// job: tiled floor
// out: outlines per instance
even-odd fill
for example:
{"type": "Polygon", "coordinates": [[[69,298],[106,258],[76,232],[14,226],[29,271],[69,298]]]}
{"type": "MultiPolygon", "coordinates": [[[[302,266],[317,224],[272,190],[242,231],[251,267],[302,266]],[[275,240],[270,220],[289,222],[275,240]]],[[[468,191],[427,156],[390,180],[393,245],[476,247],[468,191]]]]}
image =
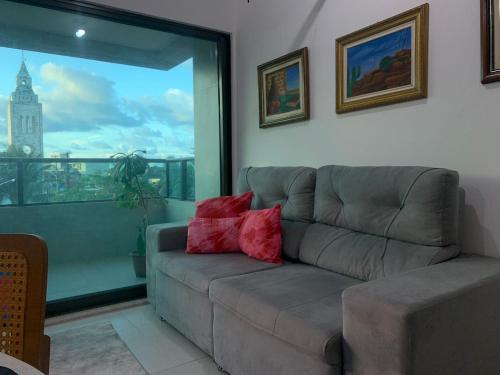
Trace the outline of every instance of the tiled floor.
{"type": "Polygon", "coordinates": [[[47,323],[46,332],[49,336],[53,333],[86,325],[103,322],[111,322],[121,338],[150,375],[221,375],[212,359],[194,345],[166,323],[160,321],[149,304],[123,309],[118,311],[101,313],[96,315],[63,322],[56,322],[49,320],[47,323]]]}
{"type": "Polygon", "coordinates": [[[133,270],[132,261],[129,256],[125,255],[123,257],[105,258],[97,258],[93,260],[81,261],[78,262],[49,264],[48,278],[47,299],[49,301],[109,290],[131,286],[145,283],[145,278],[136,278],[133,270]]]}

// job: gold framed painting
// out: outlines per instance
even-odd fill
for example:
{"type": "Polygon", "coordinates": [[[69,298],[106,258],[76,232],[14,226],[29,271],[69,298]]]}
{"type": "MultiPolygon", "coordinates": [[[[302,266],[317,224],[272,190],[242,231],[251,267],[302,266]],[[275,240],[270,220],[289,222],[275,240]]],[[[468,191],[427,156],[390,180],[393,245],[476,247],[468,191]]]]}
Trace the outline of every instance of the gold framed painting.
{"type": "Polygon", "coordinates": [[[429,5],[426,4],[398,15],[342,37],[336,40],[336,113],[343,113],[427,97],[428,33],[429,5]]]}
{"type": "Polygon", "coordinates": [[[265,128],[299,121],[308,120],[310,116],[309,107],[309,82],[308,49],[305,47],[264,64],[258,66],[259,110],[260,127],[265,128]]]}
{"type": "Polygon", "coordinates": [[[494,82],[500,80],[500,6],[499,1],[491,0],[481,0],[481,44],[482,66],[482,83],[485,84],[494,82]]]}

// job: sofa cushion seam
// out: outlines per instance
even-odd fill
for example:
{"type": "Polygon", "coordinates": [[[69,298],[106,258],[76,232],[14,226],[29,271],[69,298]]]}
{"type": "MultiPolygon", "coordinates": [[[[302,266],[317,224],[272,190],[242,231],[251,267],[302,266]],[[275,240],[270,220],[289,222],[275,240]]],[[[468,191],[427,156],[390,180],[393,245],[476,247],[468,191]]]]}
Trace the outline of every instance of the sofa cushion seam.
{"type": "Polygon", "coordinates": [[[316,298],[287,307],[280,310],[276,316],[274,320],[273,328],[272,332],[273,336],[275,335],[275,331],[277,322],[282,312],[285,312],[295,308],[319,301],[326,298],[330,297],[336,294],[340,294],[339,293],[338,289],[337,291],[329,293],[325,295],[316,298]]]}
{"type": "MultiPolygon", "coordinates": [[[[235,311],[238,311],[238,309],[241,297],[244,291],[245,292],[249,292],[261,289],[264,288],[261,286],[260,286],[253,288],[244,290],[239,294],[238,301],[235,306],[235,311]]],[[[306,276],[310,276],[308,275],[296,275],[291,277],[284,279],[286,280],[280,280],[279,283],[282,284],[283,284],[289,281],[294,280],[300,279],[306,276]]],[[[274,286],[277,283],[273,283],[274,286]]]]}
{"type": "Polygon", "coordinates": [[[407,189],[404,196],[399,208],[390,221],[385,229],[383,237],[388,237],[389,232],[393,224],[402,211],[406,204],[408,197],[416,184],[423,175],[431,171],[436,170],[436,168],[428,168],[417,175],[407,189]]]}
{"type": "Polygon", "coordinates": [[[320,258],[323,254],[333,243],[342,238],[353,233],[354,232],[347,230],[349,229],[341,228],[342,229],[346,230],[347,232],[342,234],[335,238],[322,248],[316,259],[315,264],[316,266],[318,263],[320,258]]]}
{"type": "MultiPolygon", "coordinates": [[[[301,175],[307,172],[307,169],[303,168],[302,168],[298,170],[296,175],[293,179],[293,180],[290,184],[286,193],[286,204],[290,205],[291,200],[290,199],[292,189],[297,181],[301,175]]],[[[311,222],[312,217],[306,217],[308,218],[302,218],[304,220],[307,220],[307,222],[311,222]]],[[[314,215],[314,206],[313,209],[312,216],[314,215]]],[[[294,219],[297,215],[293,215],[294,219]]],[[[298,218],[299,221],[301,218],[298,218]]],[[[312,215],[307,215],[310,216],[312,215]]]]}

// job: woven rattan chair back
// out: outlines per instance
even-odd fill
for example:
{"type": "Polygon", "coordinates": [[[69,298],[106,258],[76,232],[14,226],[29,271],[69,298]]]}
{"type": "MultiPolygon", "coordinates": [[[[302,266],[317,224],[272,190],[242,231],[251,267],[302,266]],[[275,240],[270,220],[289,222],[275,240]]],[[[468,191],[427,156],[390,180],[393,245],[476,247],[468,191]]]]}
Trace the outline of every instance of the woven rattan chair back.
{"type": "Polygon", "coordinates": [[[15,234],[0,234],[0,351],[23,361],[48,374],[49,338],[43,335],[44,329],[47,278],[47,247],[43,239],[33,235],[15,234]]]}

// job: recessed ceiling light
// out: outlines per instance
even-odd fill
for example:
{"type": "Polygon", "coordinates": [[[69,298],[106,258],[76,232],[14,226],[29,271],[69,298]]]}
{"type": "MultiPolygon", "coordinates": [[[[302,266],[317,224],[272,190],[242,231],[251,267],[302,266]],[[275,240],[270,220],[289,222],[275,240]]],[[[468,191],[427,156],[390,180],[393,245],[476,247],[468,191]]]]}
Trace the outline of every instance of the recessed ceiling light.
{"type": "Polygon", "coordinates": [[[75,37],[82,38],[86,33],[87,32],[83,29],[78,29],[75,34],[77,36],[75,37]]]}

